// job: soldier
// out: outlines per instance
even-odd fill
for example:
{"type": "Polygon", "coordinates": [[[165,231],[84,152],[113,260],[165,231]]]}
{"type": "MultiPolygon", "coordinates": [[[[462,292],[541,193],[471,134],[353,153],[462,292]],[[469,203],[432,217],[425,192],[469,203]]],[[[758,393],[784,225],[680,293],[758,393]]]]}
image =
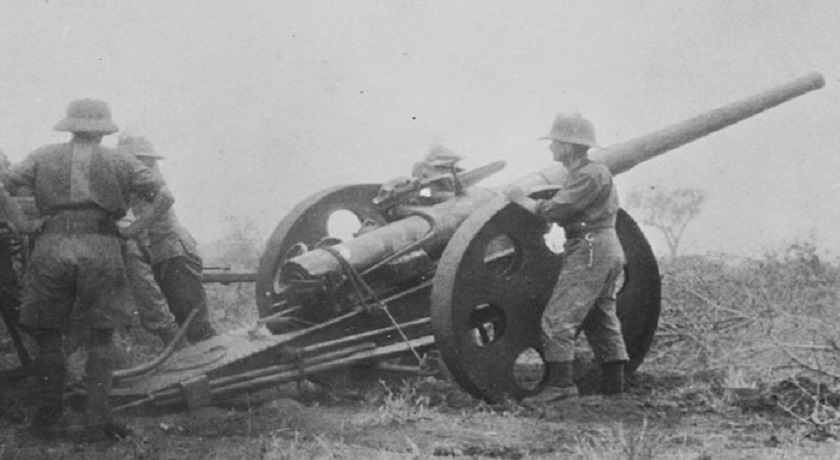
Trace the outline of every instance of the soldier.
{"type": "Polygon", "coordinates": [[[453,173],[462,173],[464,169],[456,165],[465,158],[443,146],[434,145],[423,160],[415,163],[412,168],[412,178],[429,183],[426,190],[413,200],[416,204],[427,205],[435,204],[446,200],[454,196],[456,189],[453,173]]]}
{"type": "MultiPolygon", "coordinates": [[[[217,334],[209,318],[206,295],[202,282],[203,262],[198,252],[196,242],[192,236],[180,223],[173,209],[169,208],[160,218],[153,222],[141,237],[141,247],[148,252],[155,280],[167,301],[170,310],[179,325],[183,325],[192,310],[198,310],[197,314],[187,330],[186,337],[188,341],[193,343],[204,340],[217,334]]],[[[161,159],[148,139],[140,136],[127,136],[120,139],[117,149],[135,156],[154,172],[162,183],[163,179],[156,162],[161,159]]],[[[148,204],[139,200],[131,207],[135,213],[142,213],[148,204]]]]}
{"type": "Polygon", "coordinates": [[[440,145],[434,145],[423,160],[414,164],[412,170],[412,176],[423,180],[442,175],[451,175],[453,167],[456,173],[463,172],[463,169],[457,166],[457,163],[463,160],[464,158],[445,147],[440,145]]]}
{"type": "Polygon", "coordinates": [[[574,346],[576,331],[582,327],[593,350],[602,367],[601,394],[623,393],[624,379],[624,365],[628,358],[616,310],[616,281],[624,266],[625,257],[615,230],[616,217],[619,207],[617,194],[610,171],[603,165],[590,161],[587,149],[597,147],[593,123],[578,114],[568,115],[560,114],[555,119],[550,133],[542,139],[551,139],[550,149],[554,160],[563,163],[569,173],[561,189],[549,200],[532,200],[516,185],[504,191],[510,200],[547,221],[556,223],[564,228],[566,239],[564,246],[564,262],[557,282],[542,317],[542,328],[547,375],[547,385],[540,393],[523,401],[527,404],[551,402],[578,395],[578,390],[573,381],[574,346]]]}
{"type": "MultiPolygon", "coordinates": [[[[55,130],[73,133],[68,143],[48,145],[34,151],[2,177],[2,183],[12,186],[29,186],[33,191],[38,210],[45,219],[33,250],[25,276],[21,323],[31,328],[39,348],[35,364],[42,404],[33,417],[31,428],[36,435],[55,435],[62,429],[63,397],[65,374],[65,358],[62,351],[63,328],[71,316],[81,315],[90,329],[90,336],[87,340],[85,429],[89,440],[124,437],[130,433],[127,427],[114,421],[109,403],[109,394],[114,361],[112,337],[114,329],[128,324],[131,319],[131,301],[122,252],[122,238],[134,237],[159,215],[167,210],[175,200],[153,173],[134,157],[100,146],[102,136],[118,132],[106,102],[90,99],[77,99],[69,104],[65,117],[55,126],[55,130]],[[131,225],[121,229],[115,224],[128,210],[127,198],[133,192],[151,204],[131,225]]],[[[0,205],[17,221],[22,210],[0,189],[0,205]]]]}
{"type": "MultiPolygon", "coordinates": [[[[23,343],[18,323],[22,289],[20,279],[20,269],[22,252],[24,243],[19,232],[15,229],[7,216],[0,214],[0,313],[10,337],[17,351],[21,366],[30,365],[30,357],[23,343]]],[[[8,170],[11,164],[4,152],[0,151],[0,174],[8,170]]]]}

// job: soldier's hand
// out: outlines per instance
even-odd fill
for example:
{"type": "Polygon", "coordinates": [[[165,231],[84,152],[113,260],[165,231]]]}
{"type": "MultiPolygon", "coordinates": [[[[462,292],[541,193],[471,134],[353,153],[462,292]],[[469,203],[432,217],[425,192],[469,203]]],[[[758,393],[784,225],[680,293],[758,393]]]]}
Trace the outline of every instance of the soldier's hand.
{"type": "Polygon", "coordinates": [[[512,185],[504,189],[503,192],[508,199],[513,203],[532,213],[536,214],[537,212],[538,202],[529,197],[522,188],[512,185]]]}
{"type": "Polygon", "coordinates": [[[503,190],[503,194],[511,201],[515,203],[519,203],[523,201],[528,198],[524,191],[519,187],[515,185],[512,185],[507,187],[503,190]]]}

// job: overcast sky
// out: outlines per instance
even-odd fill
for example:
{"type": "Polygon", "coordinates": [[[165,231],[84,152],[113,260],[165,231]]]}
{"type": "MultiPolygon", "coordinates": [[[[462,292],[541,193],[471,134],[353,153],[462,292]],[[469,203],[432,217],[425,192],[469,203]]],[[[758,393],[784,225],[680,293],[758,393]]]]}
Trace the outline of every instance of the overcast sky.
{"type": "MultiPolygon", "coordinates": [[[[602,145],[619,143],[816,70],[826,75],[826,87],[661,157],[619,176],[620,193],[642,184],[700,188],[710,195],[703,212],[685,236],[684,251],[754,254],[796,239],[815,238],[823,253],[840,254],[840,4],[837,0],[797,1],[666,0],[614,1],[364,1],[232,1],[4,0],[0,6],[0,146],[14,162],[42,144],[67,140],[67,134],[51,131],[72,98],[95,97],[108,101],[119,127],[149,137],[166,159],[161,166],[176,196],[178,215],[201,242],[220,237],[227,214],[253,218],[266,237],[287,211],[308,195],[332,185],[382,181],[409,173],[412,163],[424,155],[432,143],[441,143],[467,157],[468,168],[504,158],[509,167],[489,183],[500,184],[550,164],[550,153],[540,140],[557,111],[580,111],[594,121],[602,145]]],[[[661,253],[666,253],[654,230],[645,229],[661,253]]]]}

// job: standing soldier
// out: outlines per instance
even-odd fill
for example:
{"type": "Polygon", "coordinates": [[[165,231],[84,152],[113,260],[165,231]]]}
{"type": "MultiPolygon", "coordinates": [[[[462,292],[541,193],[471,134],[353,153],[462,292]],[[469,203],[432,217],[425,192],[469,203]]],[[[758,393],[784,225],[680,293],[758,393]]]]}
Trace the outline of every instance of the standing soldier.
{"type": "MultiPolygon", "coordinates": [[[[132,156],[99,145],[103,136],[118,131],[106,102],[90,99],[81,99],[70,102],[65,117],[55,126],[55,130],[73,133],[70,142],[44,146],[34,151],[2,177],[2,183],[12,186],[28,186],[33,190],[36,206],[45,220],[35,244],[25,276],[21,323],[32,328],[39,350],[35,365],[39,383],[41,405],[32,419],[33,433],[40,435],[54,435],[61,429],[65,372],[65,360],[62,350],[63,328],[71,316],[82,316],[90,330],[90,337],[87,341],[85,429],[90,440],[125,437],[129,434],[129,429],[113,420],[109,400],[114,359],[112,337],[114,329],[130,323],[132,306],[123,258],[121,238],[132,238],[172,205],[173,198],[156,176],[132,156]],[[133,193],[142,197],[151,205],[127,227],[119,229],[116,222],[128,211],[128,196],[133,193]]],[[[21,209],[1,189],[2,205],[12,217],[22,215],[21,209]]]]}
{"type": "Polygon", "coordinates": [[[578,391],[573,381],[574,341],[577,330],[582,326],[596,357],[602,365],[601,394],[623,393],[624,379],[624,365],[628,358],[616,310],[616,282],[623,269],[625,257],[615,230],[616,218],[619,207],[617,194],[610,171],[603,165],[590,161],[587,149],[597,147],[593,123],[578,114],[569,115],[561,114],[555,118],[551,131],[544,139],[549,139],[554,160],[563,163],[569,173],[560,190],[549,200],[532,200],[518,187],[510,187],[504,192],[510,200],[547,221],[563,226],[566,235],[563,264],[559,277],[542,317],[542,327],[547,375],[547,385],[540,393],[523,401],[527,404],[551,402],[578,395],[578,391]]]}
{"type": "MultiPolygon", "coordinates": [[[[21,366],[29,365],[31,360],[22,340],[19,327],[19,314],[22,289],[20,279],[20,269],[22,252],[24,243],[21,237],[20,229],[16,229],[8,216],[0,212],[0,315],[5,324],[8,333],[17,351],[21,366]]],[[[9,170],[10,163],[4,152],[0,151],[0,174],[9,170]]]]}
{"type": "MultiPolygon", "coordinates": [[[[173,209],[170,208],[151,224],[140,239],[140,245],[149,255],[154,277],[169,306],[169,310],[174,316],[179,326],[184,324],[191,311],[196,310],[197,314],[188,328],[186,334],[187,340],[193,343],[204,340],[217,334],[209,318],[206,295],[202,282],[203,262],[198,252],[196,242],[192,236],[180,223],[173,209]]],[[[134,155],[156,174],[160,182],[164,181],[156,162],[163,158],[157,154],[151,142],[146,138],[139,136],[127,136],[120,139],[118,146],[120,151],[134,155]]],[[[143,214],[149,204],[140,199],[131,206],[135,214],[143,214]]]]}

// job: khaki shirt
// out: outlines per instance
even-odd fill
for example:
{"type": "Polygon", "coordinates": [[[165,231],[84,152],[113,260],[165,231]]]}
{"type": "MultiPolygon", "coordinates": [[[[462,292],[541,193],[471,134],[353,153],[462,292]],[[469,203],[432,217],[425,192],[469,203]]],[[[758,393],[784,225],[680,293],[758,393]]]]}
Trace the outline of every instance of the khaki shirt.
{"type": "Polygon", "coordinates": [[[585,222],[589,228],[600,228],[615,227],[616,217],[619,207],[619,202],[611,174],[606,166],[588,160],[570,171],[561,189],[551,199],[539,201],[537,208],[537,213],[548,222],[553,222],[563,226],[571,224],[585,222]]]}
{"type": "MultiPolygon", "coordinates": [[[[170,207],[162,216],[151,223],[147,229],[139,236],[139,241],[148,251],[152,264],[171,258],[183,256],[188,254],[199,255],[196,242],[192,235],[181,225],[173,208],[170,207]]],[[[139,215],[152,204],[133,195],[131,207],[133,215],[139,215]]],[[[166,184],[158,168],[152,169],[160,182],[166,184]]]]}
{"type": "Polygon", "coordinates": [[[133,156],[107,148],[96,143],[75,140],[67,143],[47,145],[32,152],[22,161],[12,166],[0,179],[6,184],[29,187],[34,190],[35,204],[42,215],[51,215],[60,210],[96,205],[117,218],[124,216],[129,206],[128,199],[131,194],[151,201],[163,184],[156,175],[133,156]]]}

